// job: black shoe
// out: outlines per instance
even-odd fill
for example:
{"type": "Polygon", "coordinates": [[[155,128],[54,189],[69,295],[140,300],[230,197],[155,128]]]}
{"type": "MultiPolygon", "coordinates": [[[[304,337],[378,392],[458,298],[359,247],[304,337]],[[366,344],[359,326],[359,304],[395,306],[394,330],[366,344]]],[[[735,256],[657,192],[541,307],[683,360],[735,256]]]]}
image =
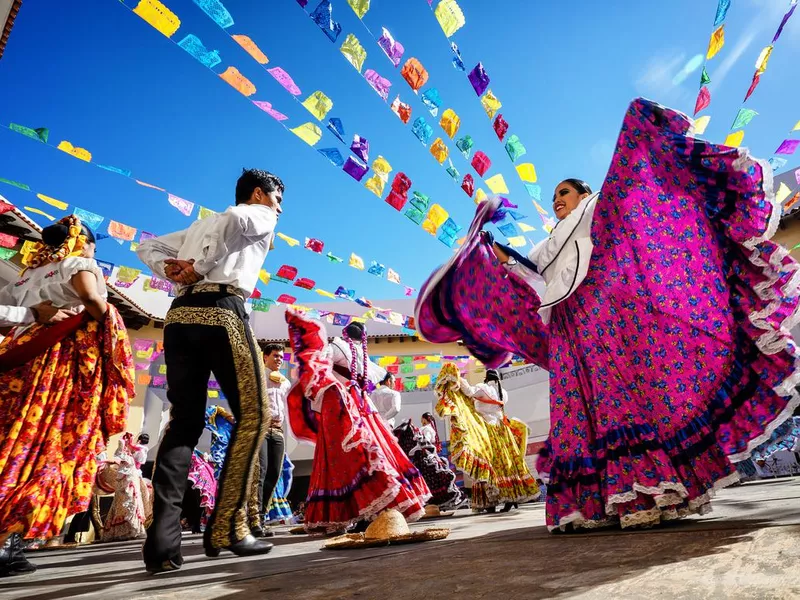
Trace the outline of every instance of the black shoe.
{"type": "Polygon", "coordinates": [[[154,575],[157,574],[170,571],[175,571],[180,569],[183,563],[183,558],[180,556],[165,560],[159,563],[146,563],[145,568],[147,572],[154,575]]]}
{"type": "Polygon", "coordinates": [[[492,514],[496,513],[496,507],[490,507],[486,509],[486,511],[487,513],[492,514]]]}
{"type": "Polygon", "coordinates": [[[22,541],[20,535],[16,533],[10,535],[0,549],[0,576],[10,576],[22,574],[27,574],[36,571],[37,567],[28,561],[23,552],[22,547],[22,541]]]}
{"type": "Polygon", "coordinates": [[[514,503],[507,502],[501,510],[501,512],[505,513],[510,512],[510,510],[514,507],[514,503]]]}
{"type": "Polygon", "coordinates": [[[275,533],[274,532],[270,527],[267,527],[263,529],[263,537],[274,537],[275,533]]]}
{"type": "Polygon", "coordinates": [[[250,534],[255,538],[260,538],[265,537],[265,533],[263,529],[259,527],[251,527],[250,530],[250,534]]]}
{"type": "Polygon", "coordinates": [[[216,548],[205,545],[205,554],[209,557],[217,557],[223,549],[231,552],[241,557],[265,554],[269,553],[273,547],[272,543],[261,540],[258,540],[250,534],[243,539],[229,546],[222,548],[216,548]]]}

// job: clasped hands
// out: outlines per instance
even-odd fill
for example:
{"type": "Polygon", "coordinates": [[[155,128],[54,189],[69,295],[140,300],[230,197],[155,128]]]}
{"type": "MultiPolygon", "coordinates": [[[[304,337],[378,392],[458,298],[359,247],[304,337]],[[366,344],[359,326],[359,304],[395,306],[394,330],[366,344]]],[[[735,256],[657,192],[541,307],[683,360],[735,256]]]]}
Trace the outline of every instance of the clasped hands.
{"type": "Polygon", "coordinates": [[[192,285],[202,280],[204,277],[195,272],[194,267],[194,260],[165,259],[164,264],[165,264],[164,271],[166,276],[169,280],[182,285],[192,285]]]}

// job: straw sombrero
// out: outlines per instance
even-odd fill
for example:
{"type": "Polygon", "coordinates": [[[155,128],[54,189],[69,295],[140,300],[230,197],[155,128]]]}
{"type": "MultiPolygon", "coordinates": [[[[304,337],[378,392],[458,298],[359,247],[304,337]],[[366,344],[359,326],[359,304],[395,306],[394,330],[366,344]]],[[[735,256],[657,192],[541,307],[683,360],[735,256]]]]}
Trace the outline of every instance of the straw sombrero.
{"type": "Polygon", "coordinates": [[[329,549],[344,549],[377,547],[392,544],[401,544],[423,542],[444,539],[449,535],[450,530],[446,528],[433,528],[418,532],[411,532],[405,519],[397,510],[390,509],[380,514],[369,526],[364,534],[347,534],[330,539],[325,543],[324,548],[329,549]]]}

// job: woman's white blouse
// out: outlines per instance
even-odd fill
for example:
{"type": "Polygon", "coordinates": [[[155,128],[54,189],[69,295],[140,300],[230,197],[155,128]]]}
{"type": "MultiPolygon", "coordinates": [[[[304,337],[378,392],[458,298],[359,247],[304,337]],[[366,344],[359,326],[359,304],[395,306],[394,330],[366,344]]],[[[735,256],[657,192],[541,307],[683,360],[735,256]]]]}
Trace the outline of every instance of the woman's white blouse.
{"type": "Polygon", "coordinates": [[[107,298],[107,290],[103,274],[94,259],[79,257],[69,257],[60,262],[47,264],[35,269],[28,269],[18,280],[7,285],[0,290],[0,304],[30,307],[49,300],[55,307],[82,310],[82,302],[71,282],[72,277],[80,271],[89,271],[96,275],[98,292],[103,298],[107,298]]]}

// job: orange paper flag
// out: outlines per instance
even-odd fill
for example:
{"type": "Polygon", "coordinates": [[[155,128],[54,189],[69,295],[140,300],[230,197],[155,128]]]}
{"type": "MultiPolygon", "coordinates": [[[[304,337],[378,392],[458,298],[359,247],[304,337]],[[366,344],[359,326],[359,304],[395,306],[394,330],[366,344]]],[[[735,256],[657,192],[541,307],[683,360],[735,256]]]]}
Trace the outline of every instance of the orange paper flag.
{"type": "Polygon", "coordinates": [[[260,64],[264,65],[268,64],[269,60],[267,56],[263,53],[252,39],[245,35],[232,35],[232,38],[260,64]]]}
{"type": "Polygon", "coordinates": [[[248,97],[256,93],[256,86],[240,73],[235,67],[229,66],[225,72],[220,75],[220,77],[235,89],[245,96],[248,97]]]}

